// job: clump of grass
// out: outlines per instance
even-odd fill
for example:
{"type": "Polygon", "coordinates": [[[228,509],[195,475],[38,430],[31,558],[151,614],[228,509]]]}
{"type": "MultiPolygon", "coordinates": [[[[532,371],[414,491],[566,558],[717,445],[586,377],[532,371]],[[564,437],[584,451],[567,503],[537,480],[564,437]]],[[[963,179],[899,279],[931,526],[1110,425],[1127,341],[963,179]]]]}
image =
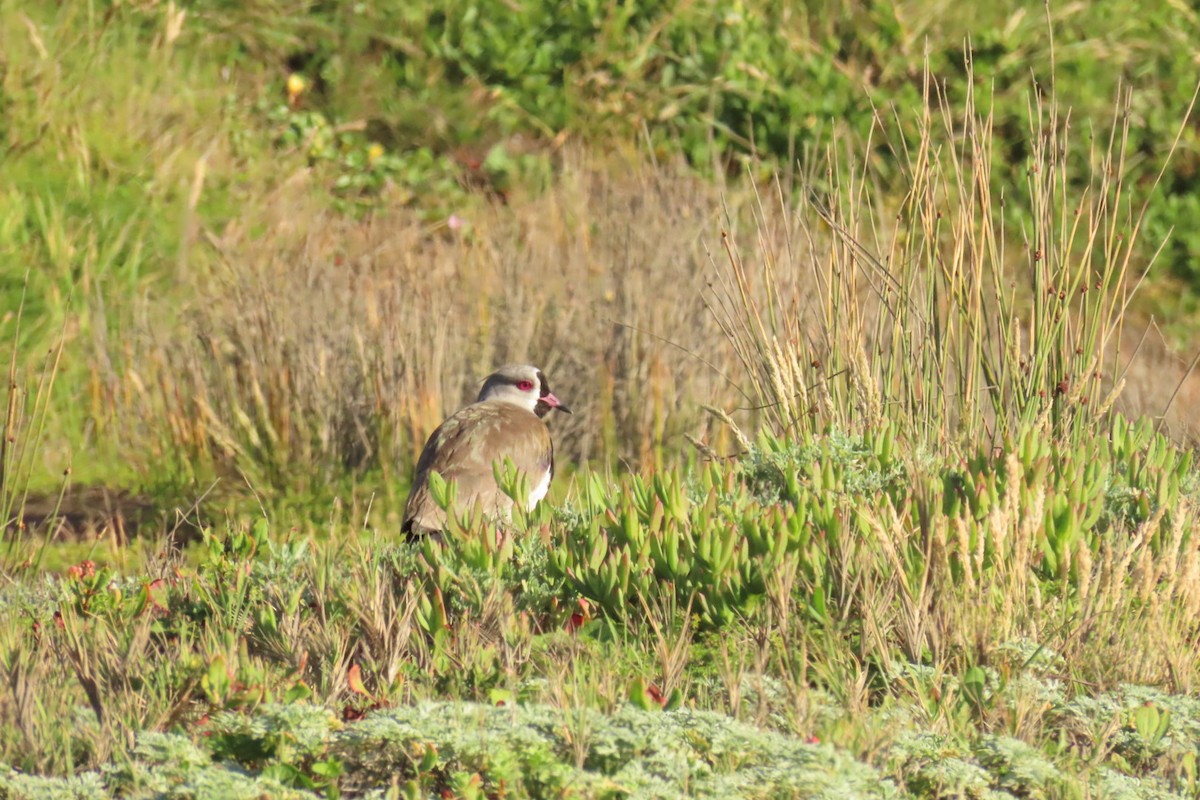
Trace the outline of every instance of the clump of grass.
{"type": "Polygon", "coordinates": [[[709,627],[723,628],[769,604],[786,602],[790,615],[826,631],[855,632],[857,657],[884,665],[899,657],[960,672],[991,655],[989,643],[1028,637],[1066,655],[1079,678],[1091,681],[1145,680],[1150,674],[1181,689],[1194,684],[1200,664],[1186,654],[1198,630],[1190,621],[1200,606],[1199,566],[1189,532],[1195,516],[1194,499],[1180,488],[1192,462],[1143,425],[1139,434],[1118,417],[1110,434],[1066,450],[1054,448],[1032,431],[998,458],[986,451],[960,468],[956,459],[931,459],[919,471],[904,466],[888,430],[869,438],[849,457],[837,438],[818,437],[806,446],[792,447],[766,436],[760,445],[774,454],[767,492],[758,458],[744,472],[713,468],[699,476],[690,498],[671,475],[629,479],[610,489],[597,480],[588,487],[587,512],[552,553],[552,564],[574,590],[617,619],[641,618],[643,608],[671,597],[709,627]],[[1142,505],[1131,517],[1112,505],[1112,486],[1125,484],[1142,505]],[[1146,645],[1119,659],[1105,642],[1123,650],[1136,640],[1146,645]]]}
{"type": "Polygon", "coordinates": [[[0,539],[3,543],[0,555],[0,574],[9,575],[17,569],[39,566],[48,544],[55,535],[58,515],[70,470],[69,462],[64,468],[61,489],[39,516],[41,537],[28,537],[27,514],[31,485],[38,468],[38,460],[45,442],[45,431],[51,407],[51,399],[62,353],[62,340],[46,352],[38,364],[20,365],[20,342],[24,308],[23,296],[15,315],[5,322],[11,323],[11,343],[8,358],[0,447],[0,539]]]}
{"type": "Polygon", "coordinates": [[[1092,432],[1114,405],[1128,365],[1119,359],[1130,298],[1153,263],[1135,260],[1148,201],[1135,205],[1126,187],[1130,94],[1121,93],[1109,135],[1094,147],[1087,162],[1071,156],[1069,115],[1061,112],[1055,98],[1031,104],[1026,192],[1033,216],[1014,227],[1005,215],[1006,198],[1014,192],[992,176],[993,117],[970,90],[961,109],[951,107],[939,82],[927,74],[919,140],[911,146],[881,121],[877,134],[893,147],[886,161],[899,160],[910,188],[895,208],[876,194],[879,158],[850,163],[831,157],[826,170],[828,188],[807,188],[782,230],[761,216],[753,255],[725,239],[729,267],[710,301],[775,432],[793,434],[825,429],[871,430],[890,420],[906,440],[944,450],[966,443],[999,445],[1040,424],[1056,437],[1092,432]]]}

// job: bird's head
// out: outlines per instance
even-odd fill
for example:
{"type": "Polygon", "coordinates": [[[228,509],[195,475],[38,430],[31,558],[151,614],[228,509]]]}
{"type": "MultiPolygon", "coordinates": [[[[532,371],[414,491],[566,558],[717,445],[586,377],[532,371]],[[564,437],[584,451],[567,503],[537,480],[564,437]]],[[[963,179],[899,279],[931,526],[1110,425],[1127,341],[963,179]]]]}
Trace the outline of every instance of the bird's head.
{"type": "Polygon", "coordinates": [[[477,401],[481,402],[490,400],[509,403],[524,408],[540,417],[545,417],[553,408],[566,413],[572,413],[551,391],[545,376],[539,368],[529,365],[507,365],[497,370],[485,380],[478,397],[477,401]]]}

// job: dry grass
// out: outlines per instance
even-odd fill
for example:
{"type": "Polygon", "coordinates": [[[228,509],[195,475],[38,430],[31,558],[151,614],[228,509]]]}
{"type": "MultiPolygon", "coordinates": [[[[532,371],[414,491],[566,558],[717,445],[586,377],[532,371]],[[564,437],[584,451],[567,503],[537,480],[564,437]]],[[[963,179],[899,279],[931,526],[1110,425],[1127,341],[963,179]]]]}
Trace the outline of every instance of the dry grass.
{"type": "MultiPolygon", "coordinates": [[[[874,194],[871,163],[853,165],[831,155],[822,183],[794,206],[772,186],[719,190],[666,167],[572,152],[561,157],[558,182],[546,193],[463,210],[463,230],[422,223],[413,211],[387,207],[360,221],[329,213],[303,171],[248,208],[242,220],[203,238],[221,266],[184,277],[170,320],[156,313],[163,299],[146,297],[121,351],[98,339],[96,386],[134,464],[151,480],[169,469],[193,482],[223,474],[262,490],[310,491],[364,469],[378,471],[387,487],[402,484],[424,439],[446,414],[473,397],[478,380],[500,362],[536,361],[577,414],[552,422],[563,462],[635,469],[669,464],[698,440],[722,454],[739,449],[729,431],[704,408],[720,408],[751,428],[762,418],[778,431],[833,424],[846,429],[901,415],[911,423],[906,433],[942,441],[994,439],[1045,412],[1045,397],[1063,395],[1066,407],[1091,413],[1124,380],[1123,411],[1161,414],[1185,371],[1157,368],[1171,356],[1151,340],[1138,349],[1122,315],[1139,266],[1130,261],[1138,218],[1120,179],[1121,130],[1115,129],[1112,150],[1094,158],[1095,184],[1077,200],[1068,201],[1068,166],[1055,160],[1066,128],[1051,108],[1039,113],[1033,133],[1047,144],[1034,154],[1029,188],[1040,218],[1006,224],[989,171],[990,119],[969,105],[963,114],[944,107],[924,117],[922,141],[911,151],[896,143],[914,188],[895,208],[874,194]],[[1069,202],[1082,213],[1060,217],[1069,202]]],[[[1187,384],[1168,421],[1172,431],[1187,436],[1187,384]]]]}
{"type": "MultiPolygon", "coordinates": [[[[1132,197],[1125,178],[1130,96],[1122,96],[1105,143],[1096,144],[1089,163],[1068,162],[1069,117],[1051,101],[1032,105],[1026,194],[1032,215],[1007,219],[1004,198],[1015,190],[992,177],[993,117],[969,95],[963,108],[952,108],[934,81],[926,77],[927,104],[916,143],[907,143],[882,121],[877,131],[906,175],[910,190],[898,204],[878,197],[880,161],[829,157],[823,182],[807,189],[783,231],[767,209],[782,202],[773,198],[757,206],[756,240],[748,247],[726,240],[727,281],[716,294],[715,309],[774,431],[867,430],[890,420],[901,423],[903,437],[945,449],[964,443],[996,443],[1043,418],[1053,420],[1056,431],[1074,430],[1076,418],[1102,419],[1130,380],[1139,387],[1120,407],[1132,416],[1169,413],[1174,390],[1190,397],[1189,372],[1134,364],[1136,333],[1127,329],[1126,313],[1151,264],[1138,260],[1136,244],[1146,212],[1145,196],[1132,197]]],[[[1161,342],[1150,338],[1143,359],[1166,362],[1161,342]]],[[[1178,412],[1167,420],[1182,437],[1192,432],[1178,423],[1178,412]]]]}
{"type": "MultiPolygon", "coordinates": [[[[544,367],[555,390],[577,413],[552,422],[563,461],[652,466],[680,453],[687,434],[728,449],[701,406],[706,402],[728,408],[745,403],[732,381],[733,356],[702,295],[714,272],[702,239],[721,224],[713,216],[721,201],[715,190],[666,170],[597,163],[574,155],[563,164],[560,183],[544,196],[518,199],[507,207],[479,206],[464,231],[431,228],[404,210],[383,210],[367,220],[353,221],[313,211],[301,175],[238,224],[208,238],[223,262],[216,276],[196,275],[181,291],[187,299],[175,325],[152,313],[160,300],[150,297],[138,317],[144,320],[121,353],[106,352],[96,363],[115,366],[98,377],[131,451],[149,473],[166,461],[202,473],[209,460],[274,486],[333,477],[350,468],[377,467],[386,475],[405,476],[424,439],[445,415],[473,396],[480,378],[500,363],[529,360],[544,367]]],[[[730,199],[735,212],[746,210],[749,199],[730,199]]]]}

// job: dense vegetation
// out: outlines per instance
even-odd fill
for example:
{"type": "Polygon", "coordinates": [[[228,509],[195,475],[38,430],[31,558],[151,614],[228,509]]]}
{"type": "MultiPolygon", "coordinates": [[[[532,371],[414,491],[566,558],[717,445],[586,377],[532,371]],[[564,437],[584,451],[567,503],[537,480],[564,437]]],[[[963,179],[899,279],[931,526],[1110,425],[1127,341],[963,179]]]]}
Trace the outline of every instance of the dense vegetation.
{"type": "Polygon", "coordinates": [[[1170,311],[1169,341],[1188,343],[1196,239],[1194,218],[1198,128],[1190,118],[1199,17],[1178,3],[966,6],[946,3],[369,3],[0,3],[0,312],[10,376],[0,462],[0,679],[0,798],[83,797],[1198,797],[1200,581],[1192,377],[1140,320],[1170,311]],[[536,360],[577,414],[552,422],[565,470],[547,504],[501,531],[484,520],[457,519],[444,544],[399,542],[397,517],[417,447],[493,365],[536,360]]]}

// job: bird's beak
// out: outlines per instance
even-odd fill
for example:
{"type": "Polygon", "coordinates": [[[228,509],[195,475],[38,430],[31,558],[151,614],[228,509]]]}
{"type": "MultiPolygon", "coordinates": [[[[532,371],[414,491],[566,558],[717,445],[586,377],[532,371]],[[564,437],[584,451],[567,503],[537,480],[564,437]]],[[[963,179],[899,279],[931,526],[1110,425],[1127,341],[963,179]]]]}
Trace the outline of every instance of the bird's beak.
{"type": "Polygon", "coordinates": [[[559,411],[571,414],[570,408],[560,402],[558,398],[552,393],[548,393],[539,397],[539,402],[543,403],[551,408],[557,409],[559,411]]]}

